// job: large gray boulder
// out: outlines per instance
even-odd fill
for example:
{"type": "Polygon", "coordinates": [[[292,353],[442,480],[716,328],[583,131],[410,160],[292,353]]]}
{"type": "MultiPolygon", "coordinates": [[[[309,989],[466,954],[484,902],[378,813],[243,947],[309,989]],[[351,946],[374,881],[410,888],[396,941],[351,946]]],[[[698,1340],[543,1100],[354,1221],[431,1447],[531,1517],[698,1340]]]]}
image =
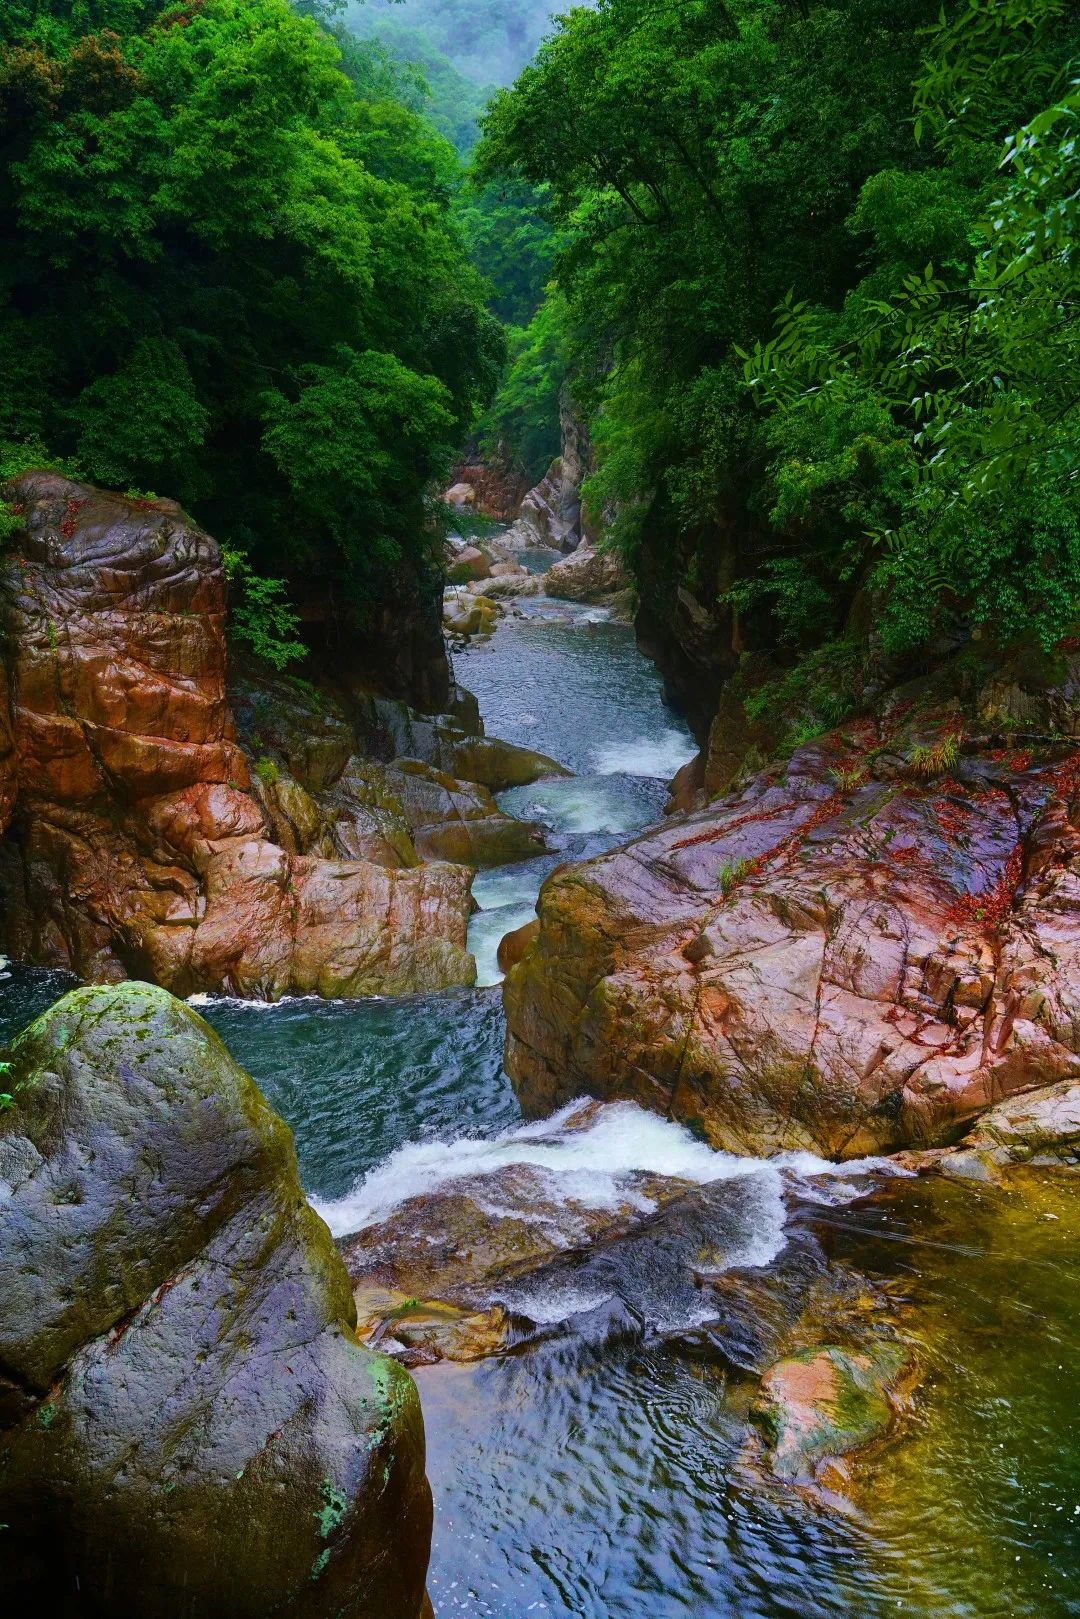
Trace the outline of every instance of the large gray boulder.
{"type": "Polygon", "coordinates": [[[144,1619],[244,1619],[279,1614],[377,1619],[416,1619],[422,1608],[432,1518],[416,1389],[401,1368],[358,1345],[350,1285],[330,1235],[301,1194],[291,1135],[207,1024],[160,988],[132,982],[69,993],[17,1039],[3,1086],[15,1099],[0,1115],[0,1516],[4,1523],[0,1592],[16,1613],[32,1598],[37,1610],[144,1619]]]}

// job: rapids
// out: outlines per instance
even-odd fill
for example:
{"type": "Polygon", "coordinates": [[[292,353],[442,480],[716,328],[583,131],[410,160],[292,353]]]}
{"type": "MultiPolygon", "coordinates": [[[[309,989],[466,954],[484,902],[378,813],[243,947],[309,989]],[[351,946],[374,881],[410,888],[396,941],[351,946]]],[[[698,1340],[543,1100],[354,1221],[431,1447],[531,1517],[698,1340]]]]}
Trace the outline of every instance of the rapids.
{"type": "MultiPolygon", "coordinates": [[[[686,1129],[622,1103],[594,1109],[586,1128],[568,1128],[569,1109],[543,1122],[524,1123],[501,1064],[503,1025],[495,953],[501,935],[528,919],[547,871],[612,846],[661,814],[668,779],[694,747],[628,629],[597,612],[536,597],[456,658],[457,678],[476,694],[490,733],[558,756],[576,775],[501,794],[503,807],[546,824],[553,850],[543,858],[477,875],[471,937],[481,988],[401,1001],[248,1003],[200,998],[199,1007],[293,1129],[305,1188],[336,1234],[352,1233],[410,1198],[521,1163],[542,1174],[547,1207],[589,1207],[642,1198],[641,1174],[669,1175],[703,1190],[686,1222],[669,1219],[605,1253],[579,1255],[567,1223],[565,1285],[521,1291],[515,1303],[534,1319],[572,1327],[476,1364],[443,1363],[418,1369],[436,1511],[430,1589],[438,1619],[799,1619],[812,1615],[851,1619],[1080,1615],[1080,1544],[1080,1224],[1066,1193],[1051,1185],[1026,1212],[973,1189],[884,1177],[871,1163],[837,1171],[805,1156],[765,1163],[713,1152],[686,1129]],[[694,1352],[695,1294],[685,1280],[703,1262],[771,1271],[792,1241],[796,1222],[920,1308],[928,1390],[908,1433],[870,1462],[866,1485],[843,1511],[828,1511],[788,1489],[766,1487],[747,1463],[746,1395],[717,1363],[694,1352]],[[885,1192],[867,1205],[857,1195],[880,1180],[885,1192]]],[[[11,967],[0,975],[0,1039],[9,1037],[71,985],[65,974],[11,967]]]]}

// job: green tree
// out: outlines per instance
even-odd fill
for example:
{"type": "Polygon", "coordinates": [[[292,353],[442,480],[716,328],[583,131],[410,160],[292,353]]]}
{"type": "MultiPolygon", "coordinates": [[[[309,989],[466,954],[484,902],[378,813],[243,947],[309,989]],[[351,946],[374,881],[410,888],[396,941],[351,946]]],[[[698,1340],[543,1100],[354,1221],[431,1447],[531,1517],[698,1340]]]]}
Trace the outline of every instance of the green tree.
{"type": "Polygon", "coordinates": [[[960,615],[1000,639],[1033,632],[1049,645],[1070,628],[1080,608],[1080,541],[1075,492],[1080,469],[1080,274],[1073,249],[1080,220],[1075,155],[1080,124],[1080,88],[1072,68],[1080,32],[1059,0],[973,0],[934,30],[914,88],[916,128],[933,154],[935,168],[919,178],[885,171],[866,182],[853,218],[873,242],[870,271],[836,311],[787,298],[775,334],[748,354],[745,373],[773,413],[768,428],[776,522],[802,517],[815,500],[836,520],[846,499],[853,557],[861,562],[871,541],[871,579],[882,595],[886,643],[900,648],[926,638],[947,617],[960,615]]]}
{"type": "Polygon", "coordinates": [[[659,8],[649,0],[603,0],[570,12],[512,88],[495,96],[476,157],[478,175],[544,187],[559,239],[554,278],[568,314],[562,328],[576,396],[588,409],[600,463],[588,492],[594,506],[617,512],[614,533],[664,611],[682,584],[738,613],[741,643],[804,649],[839,631],[856,592],[870,584],[887,642],[898,649],[928,638],[946,617],[1000,636],[1033,629],[1052,640],[1076,613],[1078,555],[1073,520],[1077,390],[1074,267],[1077,20],[1064,0],[964,0],[942,17],[936,0],[690,0],[659,8]]]}
{"type": "Polygon", "coordinates": [[[453,150],[370,63],[347,62],[325,29],[281,0],[193,0],[172,7],[129,0],[17,1],[0,16],[0,437],[14,443],[33,439],[104,483],[158,488],[176,496],[253,567],[360,613],[390,579],[429,567],[434,545],[426,494],[496,386],[504,343],[451,213],[458,168],[453,150]]]}

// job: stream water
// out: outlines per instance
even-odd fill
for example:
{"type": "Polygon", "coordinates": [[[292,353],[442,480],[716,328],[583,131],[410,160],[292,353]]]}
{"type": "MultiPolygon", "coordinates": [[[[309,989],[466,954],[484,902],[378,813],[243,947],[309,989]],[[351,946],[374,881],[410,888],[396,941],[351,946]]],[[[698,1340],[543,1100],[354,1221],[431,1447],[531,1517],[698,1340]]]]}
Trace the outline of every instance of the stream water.
{"type": "MultiPolygon", "coordinates": [[[[785,1246],[789,1183],[800,1185],[804,1214],[826,1245],[917,1304],[929,1377],[904,1439],[879,1454],[848,1511],[826,1511],[788,1490],[764,1488],[744,1465],[746,1410],[717,1366],[615,1322],[470,1365],[440,1364],[416,1372],[424,1408],[436,1521],[429,1586],[437,1614],[504,1619],[769,1619],[826,1614],[851,1619],[1080,1615],[1080,1248],[1072,1188],[1046,1180],[1023,1205],[943,1183],[896,1182],[869,1206],[853,1199],[846,1179],[806,1181],[816,1166],[725,1161],[676,1126],[626,1106],[605,1110],[587,1132],[524,1124],[501,1064],[503,1022],[494,951],[502,934],[532,915],[539,884],[552,865],[610,847],[661,813],[666,781],[692,750],[686,728],[663,706],[658,678],[625,627],[539,596],[455,660],[459,680],[477,694],[489,733],[551,752],[577,774],[502,795],[505,807],[545,822],[553,850],[539,861],[478,875],[472,936],[482,987],[401,1001],[199,1004],[293,1130],[306,1189],[336,1232],[347,1232],[415,1193],[513,1162],[541,1167],[551,1196],[604,1200],[634,1171],[674,1174],[711,1189],[709,1241],[724,1263],[768,1267],[785,1246]]],[[[617,1273],[592,1273],[590,1298],[552,1298],[550,1310],[583,1311],[616,1293],[639,1322],[694,1309],[673,1284],[677,1266],[661,1245],[641,1243],[617,1273]]],[[[69,987],[63,974],[11,968],[0,980],[0,1041],[69,987]]],[[[683,1247],[701,1245],[701,1231],[684,1232],[683,1247]]]]}

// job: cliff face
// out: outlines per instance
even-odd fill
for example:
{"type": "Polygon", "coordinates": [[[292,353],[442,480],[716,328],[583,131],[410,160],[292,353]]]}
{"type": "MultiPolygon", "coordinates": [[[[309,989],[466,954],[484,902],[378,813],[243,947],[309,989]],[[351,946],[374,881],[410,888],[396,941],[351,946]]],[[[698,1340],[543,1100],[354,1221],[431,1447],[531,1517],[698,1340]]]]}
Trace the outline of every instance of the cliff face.
{"type": "Polygon", "coordinates": [[[634,562],[638,599],[635,628],[639,645],[660,670],[669,699],[685,714],[700,743],[705,743],[726,680],[738,667],[743,648],[737,619],[731,609],[717,602],[734,578],[736,552],[733,538],[728,544],[720,534],[706,553],[679,555],[680,541],[675,535],[646,533],[634,562]]]}
{"type": "MultiPolygon", "coordinates": [[[[282,795],[305,825],[319,808],[306,788],[270,762],[280,792],[254,791],[249,761],[239,744],[226,690],[225,583],[216,544],[169,501],[133,501],[42,472],[21,479],[14,496],[24,506],[26,530],[0,564],[4,651],[0,712],[0,802],[9,825],[0,849],[0,947],[23,959],[69,967],[93,981],[145,976],[183,995],[199,989],[272,996],[293,992],[352,994],[434,988],[471,980],[474,965],[465,948],[470,876],[465,866],[420,863],[408,842],[382,859],[349,858],[350,844],[308,824],[308,834],[282,835],[282,795]]],[[[366,780],[352,795],[336,784],[339,821],[352,805],[366,828],[376,792],[366,780]]],[[[344,774],[356,741],[343,717],[336,766],[320,782],[329,788],[344,774]]]]}
{"type": "Polygon", "coordinates": [[[560,454],[551,464],[541,481],[527,492],[521,500],[516,521],[506,537],[511,544],[547,546],[569,554],[585,540],[594,539],[583,512],[581,490],[583,482],[593,467],[593,451],[587,430],[564,389],[560,399],[560,454]]]}
{"type": "Polygon", "coordinates": [[[1001,1097],[1080,1075],[1080,659],[1062,658],[1053,683],[1002,670],[965,697],[925,683],[887,694],[875,712],[814,742],[692,815],[679,815],[618,851],[552,874],[541,893],[539,934],[506,979],[507,1066],[526,1110],[542,1113],[579,1094],[629,1098],[698,1125],[713,1145],[754,1152],[807,1147],[836,1158],[949,1141],[972,1118],[1001,1097]]]}

